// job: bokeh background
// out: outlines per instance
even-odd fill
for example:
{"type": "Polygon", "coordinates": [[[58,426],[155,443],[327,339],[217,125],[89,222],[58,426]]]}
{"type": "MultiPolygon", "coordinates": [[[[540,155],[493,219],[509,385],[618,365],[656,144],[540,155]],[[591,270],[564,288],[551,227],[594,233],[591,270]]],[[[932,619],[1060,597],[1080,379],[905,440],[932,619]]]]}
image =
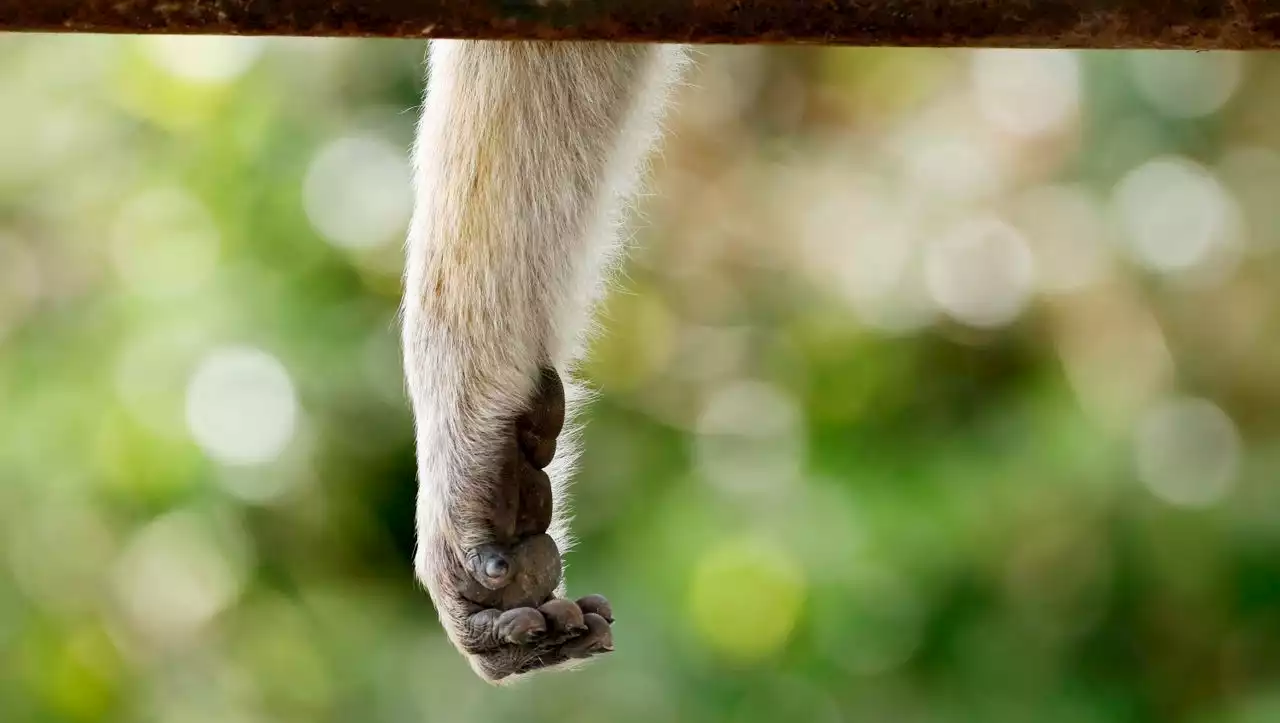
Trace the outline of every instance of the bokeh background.
{"type": "Polygon", "coordinates": [[[701,48],[632,235],[637,249],[606,305],[585,374],[602,395],[589,411],[570,576],[574,593],[606,592],[617,606],[619,651],[603,664],[498,692],[481,684],[449,645],[410,573],[414,460],[395,329],[403,236],[411,208],[406,162],[421,85],[423,45],[416,42],[12,36],[0,40],[0,720],[18,723],[86,721],[186,723],[588,721],[996,723],[1270,723],[1280,719],[1280,56],[1234,54],[701,48]]]}

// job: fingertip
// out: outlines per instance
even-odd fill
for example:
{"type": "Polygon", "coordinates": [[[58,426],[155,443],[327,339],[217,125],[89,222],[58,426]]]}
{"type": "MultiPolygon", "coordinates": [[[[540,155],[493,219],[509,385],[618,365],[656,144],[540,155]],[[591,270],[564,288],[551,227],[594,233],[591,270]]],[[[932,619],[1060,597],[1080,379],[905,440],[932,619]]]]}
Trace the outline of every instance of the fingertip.
{"type": "Polygon", "coordinates": [[[565,646],[563,650],[564,654],[571,658],[586,659],[603,652],[612,652],[614,648],[614,643],[611,629],[607,622],[600,616],[594,613],[589,613],[584,616],[584,623],[589,629],[579,637],[565,646]]]}
{"type": "Polygon", "coordinates": [[[605,619],[597,614],[593,613],[589,613],[584,616],[584,622],[587,626],[591,634],[602,639],[606,638],[612,641],[611,627],[605,619]]]}
{"type": "Polygon", "coordinates": [[[614,617],[611,605],[607,599],[602,595],[594,594],[579,599],[577,603],[584,613],[594,613],[598,615],[611,625],[614,621],[614,617]]]}
{"type": "Polygon", "coordinates": [[[532,645],[537,643],[548,634],[548,622],[539,611],[529,608],[520,608],[504,612],[497,621],[496,628],[497,634],[503,642],[519,645],[532,645]]]}

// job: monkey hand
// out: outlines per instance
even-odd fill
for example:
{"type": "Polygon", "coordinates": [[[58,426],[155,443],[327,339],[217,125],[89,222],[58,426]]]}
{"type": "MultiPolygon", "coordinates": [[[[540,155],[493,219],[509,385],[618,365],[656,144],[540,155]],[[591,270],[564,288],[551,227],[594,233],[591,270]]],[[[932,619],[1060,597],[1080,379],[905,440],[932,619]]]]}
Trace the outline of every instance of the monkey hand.
{"type": "Polygon", "coordinates": [[[590,596],[574,602],[563,598],[563,562],[557,542],[547,533],[553,518],[553,487],[545,470],[552,461],[565,419],[565,390],[555,369],[545,369],[528,405],[504,430],[495,458],[446,497],[443,519],[423,531],[417,557],[418,574],[432,596],[449,637],[483,679],[494,682],[582,660],[613,650],[611,607],[602,596],[590,596]]]}

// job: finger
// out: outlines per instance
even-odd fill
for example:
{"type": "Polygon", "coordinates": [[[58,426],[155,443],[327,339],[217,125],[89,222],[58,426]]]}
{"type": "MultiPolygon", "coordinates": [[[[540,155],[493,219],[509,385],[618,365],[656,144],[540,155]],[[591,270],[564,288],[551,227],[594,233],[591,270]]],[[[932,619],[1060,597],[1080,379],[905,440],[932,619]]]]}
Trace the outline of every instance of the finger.
{"type": "Polygon", "coordinates": [[[575,637],[588,631],[582,610],[573,602],[563,599],[555,599],[541,606],[539,610],[546,619],[548,624],[548,639],[560,641],[575,637]]]}
{"type": "Polygon", "coordinates": [[[614,648],[611,628],[604,618],[594,613],[590,613],[584,616],[584,621],[588,628],[587,632],[576,639],[564,645],[562,649],[563,654],[571,658],[587,658],[600,653],[612,652],[614,648]]]}
{"type": "Polygon", "coordinates": [[[469,544],[465,553],[467,571],[480,585],[490,590],[498,590],[510,584],[515,571],[513,563],[511,546],[519,537],[517,529],[521,524],[521,489],[528,486],[536,499],[536,484],[523,482],[530,465],[521,457],[515,440],[509,440],[502,446],[498,468],[488,477],[485,493],[481,497],[479,513],[474,512],[458,520],[460,539],[469,544]]]}
{"type": "Polygon", "coordinates": [[[495,624],[496,638],[503,643],[518,645],[530,645],[536,643],[544,638],[548,631],[547,621],[542,613],[531,608],[519,608],[503,612],[495,624]]]}
{"type": "Polygon", "coordinates": [[[564,388],[558,372],[552,367],[544,367],[541,372],[537,387],[528,410],[517,419],[517,434],[522,452],[537,469],[544,469],[553,461],[557,448],[557,440],[563,429],[565,423],[566,409],[564,388]]]}
{"type": "Polygon", "coordinates": [[[466,652],[472,654],[479,654],[491,651],[498,648],[502,643],[496,635],[497,622],[501,615],[501,610],[487,609],[460,619],[461,627],[458,637],[458,644],[466,652]]]}
{"type": "Polygon", "coordinates": [[[514,556],[511,552],[493,544],[484,544],[471,549],[467,554],[465,567],[472,578],[487,590],[496,591],[509,585],[515,574],[515,565],[512,560],[514,556]]]}
{"type": "Polygon", "coordinates": [[[576,601],[578,605],[584,614],[593,613],[598,615],[611,625],[615,622],[610,602],[604,596],[596,594],[584,597],[576,601]]]}
{"type": "Polygon", "coordinates": [[[520,507],[515,526],[517,536],[521,538],[544,533],[550,528],[553,515],[553,488],[549,477],[545,472],[524,461],[521,467],[519,486],[520,507]]]}
{"type": "MultiPolygon", "coordinates": [[[[476,606],[506,610],[523,607],[537,608],[552,598],[561,581],[563,569],[562,557],[553,538],[545,533],[528,538],[509,550],[492,551],[486,548],[480,551],[481,556],[491,552],[505,561],[507,566],[506,584],[496,589],[471,580],[471,574],[464,574],[456,589],[457,596],[476,606]]],[[[468,564],[477,567],[482,557],[478,556],[476,561],[468,564]]]]}

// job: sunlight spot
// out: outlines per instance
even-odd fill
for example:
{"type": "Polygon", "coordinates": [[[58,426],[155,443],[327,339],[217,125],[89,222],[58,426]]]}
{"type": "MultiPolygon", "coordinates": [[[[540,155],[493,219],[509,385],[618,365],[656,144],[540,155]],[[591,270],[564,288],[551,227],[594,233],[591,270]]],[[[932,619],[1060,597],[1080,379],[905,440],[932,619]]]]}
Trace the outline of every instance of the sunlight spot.
{"type": "Polygon", "coordinates": [[[1128,173],[1116,187],[1113,198],[1114,206],[1126,233],[1127,246],[1136,261],[1149,270],[1164,273],[1182,272],[1210,265],[1216,255],[1230,250],[1239,239],[1242,221],[1240,211],[1234,198],[1212,173],[1196,163],[1182,157],[1162,157],[1150,161],[1128,173]]]}
{"type": "Polygon", "coordinates": [[[1074,52],[1065,50],[1054,51],[1007,49],[983,49],[972,53],[971,76],[981,114],[991,123],[1004,131],[1021,136],[1037,136],[1055,131],[1073,121],[1077,115],[1080,97],[1079,57],[1074,52]]]}
{"type": "Polygon", "coordinates": [[[803,465],[805,436],[802,424],[802,412],[794,399],[778,387],[759,381],[734,381],[713,391],[697,422],[696,455],[699,468],[707,480],[721,489],[739,492],[756,491],[775,492],[789,483],[800,479],[803,465]]]}
{"type": "Polygon", "coordinates": [[[977,217],[963,222],[941,237],[932,241],[926,249],[925,264],[926,279],[931,295],[940,308],[957,321],[974,327],[991,328],[1004,326],[1016,320],[1028,302],[1034,289],[1035,275],[1034,261],[1025,240],[1018,231],[1003,221],[993,217],[977,217]]]}
{"type": "Polygon", "coordinates": [[[154,521],[134,536],[115,564],[114,588],[133,625],[148,637],[164,642],[185,638],[197,632],[236,600],[244,583],[244,569],[216,543],[209,525],[191,513],[177,512],[154,521]]]}
{"type": "Polygon", "coordinates": [[[796,216],[800,257],[808,273],[840,296],[867,326],[889,332],[911,332],[931,324],[936,312],[919,279],[917,209],[876,176],[852,174],[839,170],[807,181],[803,198],[797,198],[794,208],[804,210],[796,216]]]}
{"type": "Polygon", "coordinates": [[[1240,86],[1244,72],[1244,59],[1239,52],[1188,52],[1153,50],[1131,52],[1128,57],[1133,80],[1140,94],[1163,115],[1179,118],[1195,118],[1209,115],[1223,108],[1240,86]]]}
{"type": "Polygon", "coordinates": [[[800,566],[775,545],[752,539],[737,539],[725,542],[707,551],[697,564],[689,593],[689,602],[696,631],[718,654],[743,662],[758,662],[776,654],[786,645],[801,615],[805,597],[805,583],[800,566]]]}
{"type": "Polygon", "coordinates": [[[205,358],[188,385],[186,411],[187,423],[196,441],[209,456],[224,464],[235,466],[253,466],[265,464],[278,458],[293,438],[297,421],[298,409],[293,383],[284,367],[277,359],[259,350],[246,348],[231,348],[218,351],[205,358]]]}
{"type": "Polygon", "coordinates": [[[1003,168],[990,141],[972,133],[948,132],[936,127],[925,127],[907,132],[902,138],[907,187],[924,197],[935,198],[940,202],[969,202],[991,197],[999,193],[1006,181],[1003,168]]]}
{"type": "Polygon", "coordinates": [[[347,249],[370,249],[398,241],[406,232],[412,212],[411,173],[405,154],[386,141],[374,138],[348,137],[332,142],[318,153],[308,170],[304,184],[305,211],[314,228],[336,246],[347,249]]]}
{"type": "Polygon", "coordinates": [[[1193,398],[1181,398],[1163,401],[1143,416],[1136,433],[1135,451],[1138,476],[1154,495],[1173,505],[1196,508],[1208,507],[1221,500],[1234,485],[1239,465],[1242,444],[1234,423],[1226,413],[1211,401],[1193,398]]]}
{"type": "Polygon", "coordinates": [[[894,196],[874,179],[852,178],[830,178],[827,191],[809,203],[801,218],[800,248],[803,260],[815,275],[822,275],[839,284],[841,292],[853,300],[880,299],[889,296],[907,271],[913,249],[911,220],[897,208],[894,196]]]}
{"type": "Polygon", "coordinates": [[[207,83],[223,83],[233,81],[251,69],[266,48],[262,38],[242,37],[196,36],[162,35],[139,39],[150,61],[155,65],[172,75],[192,82],[207,83]]]}
{"type": "Polygon", "coordinates": [[[159,188],[140,194],[126,204],[112,227],[110,252],[118,275],[131,288],[146,297],[167,298],[191,293],[209,281],[216,269],[221,243],[220,234],[211,215],[202,203],[192,195],[177,188],[159,188]]]}

